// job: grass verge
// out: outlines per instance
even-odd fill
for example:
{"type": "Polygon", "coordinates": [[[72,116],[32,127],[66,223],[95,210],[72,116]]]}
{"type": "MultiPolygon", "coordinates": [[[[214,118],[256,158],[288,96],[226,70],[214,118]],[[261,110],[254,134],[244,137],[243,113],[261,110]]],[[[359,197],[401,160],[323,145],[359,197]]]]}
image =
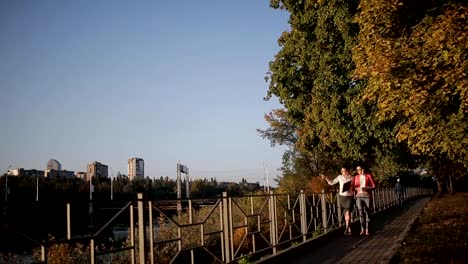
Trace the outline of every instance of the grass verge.
{"type": "Polygon", "coordinates": [[[454,195],[445,195],[440,198],[434,198],[428,203],[403,242],[399,251],[390,263],[467,263],[468,257],[468,193],[457,193],[454,195]]]}

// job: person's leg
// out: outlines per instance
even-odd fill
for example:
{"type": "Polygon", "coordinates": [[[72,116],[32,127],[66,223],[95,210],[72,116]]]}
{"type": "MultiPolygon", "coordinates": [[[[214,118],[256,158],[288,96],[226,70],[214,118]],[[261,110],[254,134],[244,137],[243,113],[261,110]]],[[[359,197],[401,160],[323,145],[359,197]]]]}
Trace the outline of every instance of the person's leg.
{"type": "Polygon", "coordinates": [[[365,223],[364,212],[363,197],[357,197],[356,202],[356,203],[358,210],[360,222],[361,228],[361,235],[364,234],[365,230],[365,223]]]}
{"type": "Polygon", "coordinates": [[[350,218],[350,213],[349,209],[344,209],[344,214],[346,226],[345,233],[349,235],[351,235],[350,218]]]}
{"type": "Polygon", "coordinates": [[[353,212],[356,202],[354,197],[352,195],[350,198],[350,206],[348,211],[349,221],[349,234],[351,235],[352,231],[351,233],[351,221],[353,216],[353,212]]]}
{"type": "Polygon", "coordinates": [[[363,210],[365,214],[365,231],[366,235],[367,235],[371,234],[369,232],[370,212],[370,199],[369,197],[365,197],[364,199],[363,197],[363,210]]]}
{"type": "Polygon", "coordinates": [[[344,234],[346,235],[350,235],[351,234],[350,225],[350,213],[351,201],[351,197],[345,196],[340,196],[340,201],[341,207],[343,211],[345,222],[345,230],[344,234]]]}

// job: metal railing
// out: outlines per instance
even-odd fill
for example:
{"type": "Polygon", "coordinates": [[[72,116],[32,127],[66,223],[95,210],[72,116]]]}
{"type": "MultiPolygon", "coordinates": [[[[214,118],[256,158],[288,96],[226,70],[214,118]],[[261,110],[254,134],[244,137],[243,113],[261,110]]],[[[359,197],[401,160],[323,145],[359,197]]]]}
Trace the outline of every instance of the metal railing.
{"type": "MultiPolygon", "coordinates": [[[[85,259],[89,259],[89,263],[94,264],[98,256],[120,252],[130,251],[131,255],[130,259],[130,263],[134,264],[136,260],[135,255],[136,246],[135,239],[135,235],[134,206],[132,202],[128,202],[125,206],[120,209],[118,213],[114,215],[111,219],[96,232],[90,235],[84,236],[79,236],[71,237],[71,208],[69,203],[67,203],[67,235],[66,239],[60,239],[49,241],[38,242],[31,239],[34,243],[41,247],[40,261],[35,263],[48,263],[48,254],[51,248],[55,245],[76,245],[76,243],[88,244],[89,255],[85,259]],[[126,212],[127,210],[130,216],[129,223],[130,223],[129,232],[129,241],[130,245],[118,248],[99,250],[95,242],[99,238],[103,236],[103,231],[111,227],[111,224],[120,216],[126,212]]],[[[142,198],[142,194],[138,194],[138,196],[142,198]]],[[[143,217],[140,218],[143,222],[143,217]]]]}
{"type": "MultiPolygon", "coordinates": [[[[98,256],[127,251],[127,259],[131,263],[203,263],[207,262],[228,263],[248,258],[252,261],[268,255],[274,255],[289,247],[315,238],[343,225],[343,215],[336,193],[319,193],[307,195],[302,191],[296,195],[270,193],[240,197],[229,197],[226,192],[220,198],[210,199],[183,199],[167,201],[150,201],[143,199],[143,195],[139,192],[137,201],[129,202],[101,228],[89,237],[71,238],[69,223],[67,230],[67,239],[50,243],[42,243],[42,263],[47,263],[48,249],[54,244],[66,243],[71,244],[83,240],[88,246],[90,263],[95,264],[98,256]],[[105,232],[125,211],[130,214],[128,234],[129,244],[123,247],[104,250],[97,247],[96,240],[105,238],[105,232]],[[133,213],[137,211],[137,222],[133,213]]],[[[398,200],[392,189],[382,188],[373,191],[373,202],[374,212],[378,212],[398,204],[398,200]]],[[[431,189],[408,187],[404,199],[408,199],[433,194],[431,189]]],[[[353,219],[357,219],[356,209],[353,214],[353,219]]]]}

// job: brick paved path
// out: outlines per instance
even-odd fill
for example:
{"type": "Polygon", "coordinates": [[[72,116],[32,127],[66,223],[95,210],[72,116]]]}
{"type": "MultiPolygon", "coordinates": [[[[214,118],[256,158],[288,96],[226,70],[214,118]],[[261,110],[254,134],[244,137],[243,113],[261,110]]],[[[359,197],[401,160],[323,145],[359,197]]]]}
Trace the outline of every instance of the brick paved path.
{"type": "Polygon", "coordinates": [[[354,235],[350,237],[340,237],[327,242],[320,246],[309,249],[307,254],[292,257],[289,264],[328,263],[388,263],[397,250],[402,241],[408,232],[414,220],[419,214],[430,199],[431,198],[424,198],[408,202],[403,209],[397,208],[388,209],[388,211],[371,218],[371,231],[374,233],[370,236],[358,236],[360,228],[356,225],[353,230],[354,235]]]}

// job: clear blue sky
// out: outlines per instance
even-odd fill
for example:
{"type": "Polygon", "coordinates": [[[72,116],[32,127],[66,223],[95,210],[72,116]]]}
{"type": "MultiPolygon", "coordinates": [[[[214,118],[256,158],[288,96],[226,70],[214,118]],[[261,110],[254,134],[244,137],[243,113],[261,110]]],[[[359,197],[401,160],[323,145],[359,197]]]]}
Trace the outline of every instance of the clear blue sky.
{"type": "Polygon", "coordinates": [[[135,156],[145,159],[145,175],[152,177],[166,176],[174,177],[178,159],[190,168],[192,177],[216,177],[220,180],[239,181],[243,175],[251,182],[263,181],[262,162],[268,164],[271,177],[277,174],[276,169],[280,166],[283,149],[270,147],[269,142],[259,137],[255,129],[268,127],[262,116],[272,109],[281,107],[276,100],[263,101],[268,85],[264,80],[268,65],[280,48],[276,42],[282,32],[289,29],[287,12],[269,8],[269,1],[253,0],[230,1],[216,0],[190,1],[29,1],[17,0],[13,1],[0,1],[0,113],[0,169],[4,172],[9,165],[30,169],[44,169],[49,158],[61,161],[63,169],[84,171],[88,163],[96,160],[111,166],[115,177],[118,171],[127,174],[127,159],[135,156]]]}

